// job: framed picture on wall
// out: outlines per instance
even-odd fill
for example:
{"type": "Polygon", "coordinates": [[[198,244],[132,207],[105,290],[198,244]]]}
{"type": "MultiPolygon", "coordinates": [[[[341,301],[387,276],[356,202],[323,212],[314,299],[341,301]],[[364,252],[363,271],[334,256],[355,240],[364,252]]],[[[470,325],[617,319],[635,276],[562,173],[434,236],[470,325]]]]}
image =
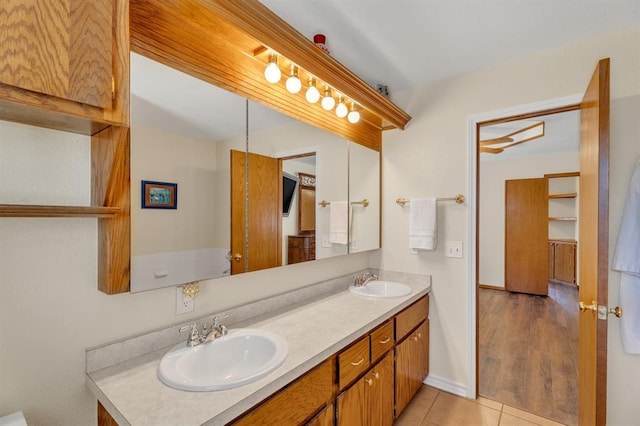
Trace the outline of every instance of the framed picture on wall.
{"type": "Polygon", "coordinates": [[[167,209],[177,209],[177,183],[172,183],[151,181],[141,180],[141,208],[167,209]]]}

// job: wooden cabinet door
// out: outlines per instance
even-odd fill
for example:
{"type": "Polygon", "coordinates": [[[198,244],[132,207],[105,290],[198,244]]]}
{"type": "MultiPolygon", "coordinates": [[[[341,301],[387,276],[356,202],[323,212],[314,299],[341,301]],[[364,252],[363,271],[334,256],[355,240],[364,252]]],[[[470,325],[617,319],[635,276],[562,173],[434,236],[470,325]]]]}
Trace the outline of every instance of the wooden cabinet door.
{"type": "Polygon", "coordinates": [[[307,426],[333,426],[334,424],[335,412],[333,404],[329,404],[331,405],[326,406],[323,410],[311,419],[307,424],[307,426]]]}
{"type": "Polygon", "coordinates": [[[396,418],[400,415],[415,394],[420,388],[429,371],[429,321],[426,320],[404,341],[396,347],[396,365],[395,382],[396,404],[396,418]]]}
{"type": "Polygon", "coordinates": [[[393,352],[388,352],[378,364],[372,368],[368,376],[371,381],[368,412],[369,416],[368,425],[375,426],[392,426],[394,419],[394,375],[393,352]]]}
{"type": "Polygon", "coordinates": [[[3,21],[0,28],[3,38],[0,48],[0,83],[28,90],[103,108],[110,108],[112,104],[113,1],[108,0],[5,0],[0,3],[0,15],[3,21]]]}
{"type": "Polygon", "coordinates": [[[367,411],[369,407],[368,398],[369,392],[368,388],[370,387],[366,381],[366,375],[356,382],[337,398],[337,426],[350,426],[367,425],[368,417],[367,411]]]}
{"type": "Polygon", "coordinates": [[[505,180],[505,288],[509,291],[540,295],[548,295],[548,197],[547,182],[545,178],[505,180]]]}
{"type": "Polygon", "coordinates": [[[576,244],[567,242],[568,243],[556,243],[554,253],[554,279],[569,283],[576,283],[576,244]]]}

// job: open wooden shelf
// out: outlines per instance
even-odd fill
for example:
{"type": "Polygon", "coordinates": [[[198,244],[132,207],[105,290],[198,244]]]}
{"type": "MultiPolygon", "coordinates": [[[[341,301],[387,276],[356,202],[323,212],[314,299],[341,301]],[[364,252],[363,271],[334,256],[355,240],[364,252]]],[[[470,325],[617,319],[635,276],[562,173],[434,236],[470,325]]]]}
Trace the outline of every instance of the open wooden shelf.
{"type": "Polygon", "coordinates": [[[577,217],[549,217],[548,221],[577,221],[577,217]]]}
{"type": "Polygon", "coordinates": [[[92,217],[109,218],[114,217],[123,210],[118,207],[73,206],[28,205],[14,205],[0,204],[0,217],[92,217]]]}
{"type": "Polygon", "coordinates": [[[549,199],[565,199],[576,198],[577,196],[577,192],[572,192],[570,193],[563,193],[553,194],[549,194],[549,199]]]}

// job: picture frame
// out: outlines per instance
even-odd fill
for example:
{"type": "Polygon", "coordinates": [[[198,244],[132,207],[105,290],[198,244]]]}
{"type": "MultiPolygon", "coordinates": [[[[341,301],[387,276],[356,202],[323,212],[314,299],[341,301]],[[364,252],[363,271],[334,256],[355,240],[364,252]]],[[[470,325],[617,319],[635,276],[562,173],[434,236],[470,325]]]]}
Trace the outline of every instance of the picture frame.
{"type": "Polygon", "coordinates": [[[142,180],[141,183],[141,208],[164,209],[177,209],[177,198],[178,192],[177,187],[177,183],[162,182],[142,180]]]}

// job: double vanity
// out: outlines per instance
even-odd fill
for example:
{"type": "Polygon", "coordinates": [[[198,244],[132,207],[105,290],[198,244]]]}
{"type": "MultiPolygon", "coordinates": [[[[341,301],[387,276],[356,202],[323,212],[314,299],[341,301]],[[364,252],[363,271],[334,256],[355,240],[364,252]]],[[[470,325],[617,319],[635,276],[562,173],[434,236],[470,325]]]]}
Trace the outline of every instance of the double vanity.
{"type": "Polygon", "coordinates": [[[431,277],[382,271],[380,278],[360,287],[351,287],[352,277],[343,277],[228,311],[229,316],[222,321],[229,326],[229,332],[206,343],[187,345],[187,333],[179,333],[177,326],[96,348],[87,350],[87,384],[106,411],[100,414],[122,425],[281,424],[390,424],[402,410],[422,383],[428,372],[428,295],[431,277]],[[358,294],[358,288],[375,294],[358,294]]]}

